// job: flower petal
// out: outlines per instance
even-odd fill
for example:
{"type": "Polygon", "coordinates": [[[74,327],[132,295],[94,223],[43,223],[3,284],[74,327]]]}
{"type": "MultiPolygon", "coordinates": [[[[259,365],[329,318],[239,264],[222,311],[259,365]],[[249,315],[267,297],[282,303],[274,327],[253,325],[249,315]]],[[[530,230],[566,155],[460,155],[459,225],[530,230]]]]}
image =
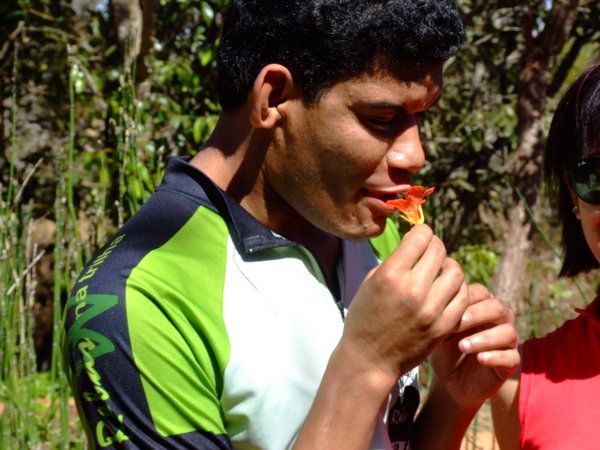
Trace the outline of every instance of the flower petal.
{"type": "Polygon", "coordinates": [[[413,186],[404,194],[404,198],[400,198],[387,201],[386,204],[395,208],[400,212],[400,217],[406,221],[413,225],[421,223],[424,223],[424,216],[421,204],[426,203],[424,198],[435,191],[435,187],[425,188],[423,186],[417,185],[418,186],[413,186]]]}

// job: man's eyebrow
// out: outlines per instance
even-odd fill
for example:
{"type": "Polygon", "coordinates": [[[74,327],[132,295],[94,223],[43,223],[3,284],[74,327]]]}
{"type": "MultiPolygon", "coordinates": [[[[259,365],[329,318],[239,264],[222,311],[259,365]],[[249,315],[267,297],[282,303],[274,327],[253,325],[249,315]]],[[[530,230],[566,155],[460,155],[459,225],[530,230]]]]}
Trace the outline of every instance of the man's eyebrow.
{"type": "MultiPolygon", "coordinates": [[[[384,101],[369,101],[359,102],[359,106],[367,107],[374,109],[387,109],[395,111],[399,113],[406,113],[406,109],[404,105],[392,102],[384,101]]],[[[441,95],[438,95],[434,101],[428,106],[428,110],[435,106],[441,99],[441,95]]]]}
{"type": "Polygon", "coordinates": [[[366,107],[374,109],[388,109],[403,113],[407,111],[404,106],[400,104],[391,102],[383,101],[364,101],[357,104],[360,106],[366,107]]]}

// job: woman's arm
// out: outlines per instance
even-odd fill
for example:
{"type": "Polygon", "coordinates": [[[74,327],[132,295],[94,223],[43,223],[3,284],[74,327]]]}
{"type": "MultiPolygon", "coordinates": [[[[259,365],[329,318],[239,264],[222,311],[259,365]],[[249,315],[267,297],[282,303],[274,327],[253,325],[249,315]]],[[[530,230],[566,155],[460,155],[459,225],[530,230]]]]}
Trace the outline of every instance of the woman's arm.
{"type": "Polygon", "coordinates": [[[519,450],[520,432],[520,427],[518,407],[519,394],[520,367],[512,377],[505,382],[496,395],[492,397],[491,402],[494,427],[496,436],[501,450],[519,450]]]}

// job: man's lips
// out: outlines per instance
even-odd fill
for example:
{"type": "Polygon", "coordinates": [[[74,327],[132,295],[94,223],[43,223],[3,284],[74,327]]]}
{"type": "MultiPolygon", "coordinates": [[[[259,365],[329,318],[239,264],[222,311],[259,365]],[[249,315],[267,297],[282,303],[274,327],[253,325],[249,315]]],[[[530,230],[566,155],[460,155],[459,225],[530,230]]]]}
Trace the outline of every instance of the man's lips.
{"type": "Polygon", "coordinates": [[[407,184],[405,185],[399,185],[392,188],[380,189],[366,189],[366,196],[380,199],[384,201],[392,200],[398,198],[402,194],[406,193],[412,186],[407,184]]]}
{"type": "Polygon", "coordinates": [[[364,193],[364,197],[376,200],[379,207],[387,211],[392,212],[396,209],[386,203],[387,201],[396,199],[409,190],[411,185],[406,185],[401,185],[395,186],[391,188],[379,189],[365,189],[364,193]]]}

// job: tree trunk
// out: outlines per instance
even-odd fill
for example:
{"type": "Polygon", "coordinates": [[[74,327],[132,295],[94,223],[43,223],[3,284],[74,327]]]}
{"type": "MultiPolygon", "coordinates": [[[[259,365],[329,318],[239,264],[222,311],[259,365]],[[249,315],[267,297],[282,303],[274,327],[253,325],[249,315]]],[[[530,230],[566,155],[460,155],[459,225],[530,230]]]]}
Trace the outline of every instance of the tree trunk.
{"type": "Polygon", "coordinates": [[[505,231],[503,253],[491,287],[496,296],[502,299],[518,312],[522,310],[523,295],[526,270],[531,247],[530,234],[532,221],[526,207],[534,208],[537,202],[540,186],[542,157],[544,141],[543,136],[544,110],[548,96],[548,91],[553,79],[550,71],[567,41],[577,15],[579,0],[555,0],[546,20],[544,29],[535,39],[532,34],[535,19],[530,9],[526,9],[524,24],[525,46],[523,57],[523,66],[518,85],[517,126],[518,138],[513,168],[515,191],[513,195],[514,207],[510,208],[505,231]]]}
{"type": "Polygon", "coordinates": [[[109,6],[110,16],[113,29],[111,35],[118,45],[122,56],[127,63],[137,60],[136,65],[136,82],[142,82],[148,75],[146,66],[144,64],[143,59],[147,54],[150,48],[154,30],[155,3],[154,0],[111,0],[109,6]]]}

